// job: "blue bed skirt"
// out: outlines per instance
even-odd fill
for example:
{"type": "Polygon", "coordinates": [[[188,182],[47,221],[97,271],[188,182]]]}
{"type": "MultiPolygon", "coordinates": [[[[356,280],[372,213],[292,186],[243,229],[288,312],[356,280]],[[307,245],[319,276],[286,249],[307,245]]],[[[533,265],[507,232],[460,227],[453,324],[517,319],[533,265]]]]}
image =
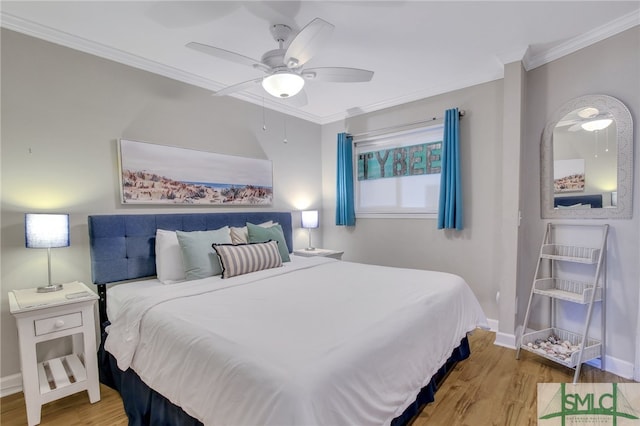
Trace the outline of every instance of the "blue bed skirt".
{"type": "MultiPolygon", "coordinates": [[[[105,334],[103,334],[99,351],[100,381],[120,393],[130,426],[202,426],[201,422],[188,415],[180,408],[146,385],[132,369],[121,371],[117,366],[115,358],[104,349],[105,334]]],[[[391,422],[391,426],[400,426],[407,425],[422,409],[425,405],[434,401],[436,391],[448,374],[458,362],[469,357],[470,351],[468,339],[465,337],[451,355],[447,361],[432,378],[428,385],[421,390],[416,399],[402,414],[391,422]]]]}

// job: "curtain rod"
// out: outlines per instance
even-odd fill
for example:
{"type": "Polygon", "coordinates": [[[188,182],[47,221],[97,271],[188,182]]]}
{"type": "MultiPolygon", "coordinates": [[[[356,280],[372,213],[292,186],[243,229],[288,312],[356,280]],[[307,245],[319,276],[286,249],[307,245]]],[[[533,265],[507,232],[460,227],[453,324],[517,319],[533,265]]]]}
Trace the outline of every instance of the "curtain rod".
{"type": "MultiPolygon", "coordinates": [[[[379,133],[382,134],[387,133],[409,127],[417,126],[418,125],[431,123],[431,122],[444,119],[444,115],[439,117],[433,117],[429,119],[405,124],[392,126],[388,127],[355,134],[348,134],[353,138],[361,137],[379,133]]],[[[459,110],[459,117],[462,118],[465,114],[465,110],[459,110]]]]}

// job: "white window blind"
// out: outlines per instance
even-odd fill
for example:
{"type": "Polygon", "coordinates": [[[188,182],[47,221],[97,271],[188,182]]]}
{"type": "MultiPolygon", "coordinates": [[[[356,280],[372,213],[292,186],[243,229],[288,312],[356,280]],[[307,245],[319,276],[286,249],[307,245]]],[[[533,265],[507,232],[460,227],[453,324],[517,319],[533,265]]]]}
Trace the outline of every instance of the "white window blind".
{"type": "Polygon", "coordinates": [[[440,184],[440,162],[444,125],[431,126],[355,141],[354,160],[354,169],[356,212],[356,217],[401,217],[406,216],[433,217],[437,216],[440,184]]]}

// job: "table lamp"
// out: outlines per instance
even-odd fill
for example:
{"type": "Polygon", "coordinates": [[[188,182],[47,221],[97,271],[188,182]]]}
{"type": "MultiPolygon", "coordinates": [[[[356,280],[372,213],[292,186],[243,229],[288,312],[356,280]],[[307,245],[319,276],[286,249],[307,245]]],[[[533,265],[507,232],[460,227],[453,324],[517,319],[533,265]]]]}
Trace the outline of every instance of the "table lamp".
{"type": "Polygon", "coordinates": [[[308,210],[306,211],[302,211],[301,218],[302,228],[308,229],[309,237],[309,245],[305,250],[316,250],[311,244],[311,228],[319,228],[318,214],[318,210],[308,210]]]}
{"type": "Polygon", "coordinates": [[[48,285],[42,287],[38,287],[37,292],[41,293],[58,291],[63,288],[63,284],[53,284],[51,278],[51,248],[67,247],[70,245],[69,234],[69,214],[34,214],[27,213],[25,216],[25,244],[27,248],[46,248],[48,256],[48,285]]]}

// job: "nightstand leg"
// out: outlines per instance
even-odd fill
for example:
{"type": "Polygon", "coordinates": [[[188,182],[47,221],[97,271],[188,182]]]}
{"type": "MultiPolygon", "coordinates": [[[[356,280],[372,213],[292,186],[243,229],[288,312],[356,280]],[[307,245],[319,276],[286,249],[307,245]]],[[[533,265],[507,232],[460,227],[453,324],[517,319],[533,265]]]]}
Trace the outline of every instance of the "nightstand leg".
{"type": "Polygon", "coordinates": [[[33,342],[33,338],[27,333],[21,332],[27,328],[23,326],[19,328],[20,354],[22,375],[23,391],[26,407],[28,426],[39,425],[41,418],[41,407],[39,383],[38,372],[37,367],[36,346],[33,342]]]}
{"type": "MultiPolygon", "coordinates": [[[[93,403],[100,401],[100,391],[98,375],[97,354],[95,351],[87,351],[86,348],[96,348],[96,336],[94,327],[87,327],[87,331],[83,333],[84,339],[84,358],[87,377],[87,390],[90,402],[93,403]]],[[[93,313],[94,306],[87,307],[86,317],[89,318],[93,313]]]]}

